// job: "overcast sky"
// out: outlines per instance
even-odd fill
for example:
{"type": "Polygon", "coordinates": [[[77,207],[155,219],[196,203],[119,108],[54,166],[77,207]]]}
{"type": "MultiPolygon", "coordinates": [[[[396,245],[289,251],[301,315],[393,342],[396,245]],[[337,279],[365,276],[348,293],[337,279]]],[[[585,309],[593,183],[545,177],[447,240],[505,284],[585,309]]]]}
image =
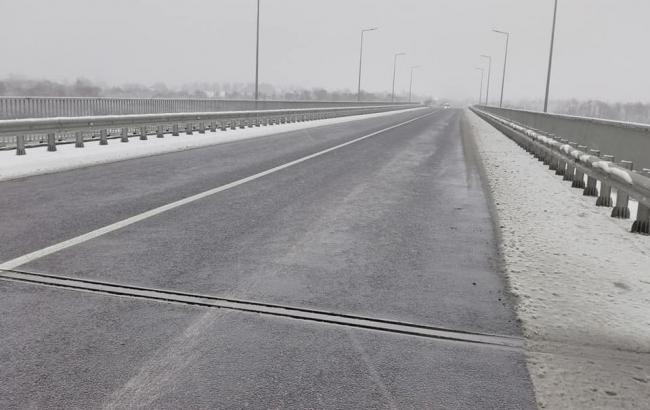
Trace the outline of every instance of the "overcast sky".
{"type": "MultiPolygon", "coordinates": [[[[473,68],[480,64],[479,53],[494,55],[490,95],[497,99],[500,89],[504,38],[490,31],[493,27],[512,32],[505,99],[543,98],[549,45],[553,0],[262,0],[261,24],[260,81],[277,85],[356,90],[360,28],[379,25],[379,31],[367,33],[364,52],[363,89],[370,91],[390,91],[394,51],[408,53],[399,61],[397,89],[407,91],[410,65],[422,65],[415,75],[414,88],[418,93],[437,97],[468,98],[477,97],[480,73],[473,68]]],[[[160,81],[173,85],[198,81],[251,82],[254,78],[256,0],[0,0],[0,78],[12,74],[59,80],[71,80],[82,77],[109,84],[136,82],[150,84],[160,81]]],[[[646,50],[650,34],[650,0],[560,0],[551,98],[594,98],[612,101],[650,101],[650,53],[646,50]]]]}

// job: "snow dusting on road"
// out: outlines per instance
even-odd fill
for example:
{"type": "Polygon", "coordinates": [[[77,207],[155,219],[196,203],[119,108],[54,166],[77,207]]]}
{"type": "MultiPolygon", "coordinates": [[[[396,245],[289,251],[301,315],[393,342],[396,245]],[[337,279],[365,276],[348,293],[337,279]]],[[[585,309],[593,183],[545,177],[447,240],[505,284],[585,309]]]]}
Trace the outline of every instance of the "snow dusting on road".
{"type": "Polygon", "coordinates": [[[540,408],[647,408],[650,401],[650,237],[629,233],[632,220],[618,220],[610,217],[611,208],[595,207],[596,198],[583,196],[581,190],[576,189],[479,117],[467,110],[466,121],[475,138],[493,201],[501,238],[501,252],[511,291],[517,299],[517,312],[522,323],[529,350],[529,368],[540,408]]]}

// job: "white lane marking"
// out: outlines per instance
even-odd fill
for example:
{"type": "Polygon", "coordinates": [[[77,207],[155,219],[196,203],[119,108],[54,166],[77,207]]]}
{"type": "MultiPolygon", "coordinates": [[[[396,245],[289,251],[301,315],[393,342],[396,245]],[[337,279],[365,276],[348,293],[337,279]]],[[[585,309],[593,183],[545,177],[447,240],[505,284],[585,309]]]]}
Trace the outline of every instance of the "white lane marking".
{"type": "Polygon", "coordinates": [[[10,270],[32,261],[115,231],[135,223],[207,197],[227,190],[301,163],[385,132],[432,115],[438,111],[434,111],[349,141],[315,153],[244,178],[185,198],[150,210],[87,233],[13,259],[0,264],[0,270],[10,270]]]}

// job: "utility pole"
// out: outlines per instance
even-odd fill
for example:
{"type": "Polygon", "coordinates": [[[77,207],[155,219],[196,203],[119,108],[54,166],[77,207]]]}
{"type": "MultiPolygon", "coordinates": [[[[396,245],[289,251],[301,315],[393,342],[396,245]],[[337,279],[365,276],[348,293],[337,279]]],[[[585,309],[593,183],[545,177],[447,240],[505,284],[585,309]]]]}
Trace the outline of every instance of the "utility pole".
{"type": "Polygon", "coordinates": [[[545,97],[544,104],[544,112],[548,112],[548,104],[550,84],[552,64],[554,45],[555,30],[556,24],[557,8],[558,0],[555,0],[554,5],[553,21],[552,26],[551,39],[549,56],[547,76],[545,97]]]}
{"type": "Polygon", "coordinates": [[[488,75],[487,79],[486,98],[486,106],[489,105],[489,93],[490,85],[491,69],[491,65],[492,57],[488,55],[481,55],[481,57],[489,59],[488,60],[488,75]]]}
{"type": "Polygon", "coordinates": [[[393,78],[392,89],[391,102],[394,102],[395,94],[395,82],[396,72],[397,58],[400,56],[405,55],[404,51],[399,53],[396,53],[394,56],[394,63],[393,78]]]}
{"type": "Polygon", "coordinates": [[[408,102],[411,103],[412,94],[413,76],[414,69],[421,67],[419,66],[413,66],[411,67],[410,78],[409,93],[409,97],[408,102]]]}
{"type": "Polygon", "coordinates": [[[508,54],[509,37],[510,33],[508,32],[497,30],[493,30],[493,32],[505,35],[506,37],[505,51],[504,58],[503,69],[503,73],[501,87],[500,103],[499,107],[501,108],[503,104],[504,88],[506,73],[507,58],[508,54]]]}
{"type": "Polygon", "coordinates": [[[257,109],[258,102],[259,96],[259,42],[260,20],[260,0],[257,0],[257,22],[256,45],[256,56],[255,79],[255,108],[257,109]]]}
{"type": "Polygon", "coordinates": [[[364,34],[365,32],[377,30],[379,28],[377,27],[372,27],[374,28],[365,29],[361,30],[361,38],[360,51],[359,64],[358,83],[358,87],[357,100],[361,102],[361,86],[362,66],[363,46],[364,34]]]}
{"type": "Polygon", "coordinates": [[[478,104],[480,105],[482,102],[483,81],[484,77],[484,68],[480,67],[475,67],[475,69],[481,71],[481,78],[480,87],[478,104]]]}

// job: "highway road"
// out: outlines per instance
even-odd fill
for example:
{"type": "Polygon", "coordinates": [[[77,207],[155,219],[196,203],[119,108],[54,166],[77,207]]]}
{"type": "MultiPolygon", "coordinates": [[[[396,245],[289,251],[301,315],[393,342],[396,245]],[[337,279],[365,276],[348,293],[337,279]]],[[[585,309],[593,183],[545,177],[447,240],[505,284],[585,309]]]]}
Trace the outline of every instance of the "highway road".
{"type": "Polygon", "coordinates": [[[462,110],[421,110],[312,128],[202,148],[0,183],[0,408],[535,408],[535,401],[525,362],[523,341],[499,265],[498,244],[471,137],[462,131],[462,110]]]}

